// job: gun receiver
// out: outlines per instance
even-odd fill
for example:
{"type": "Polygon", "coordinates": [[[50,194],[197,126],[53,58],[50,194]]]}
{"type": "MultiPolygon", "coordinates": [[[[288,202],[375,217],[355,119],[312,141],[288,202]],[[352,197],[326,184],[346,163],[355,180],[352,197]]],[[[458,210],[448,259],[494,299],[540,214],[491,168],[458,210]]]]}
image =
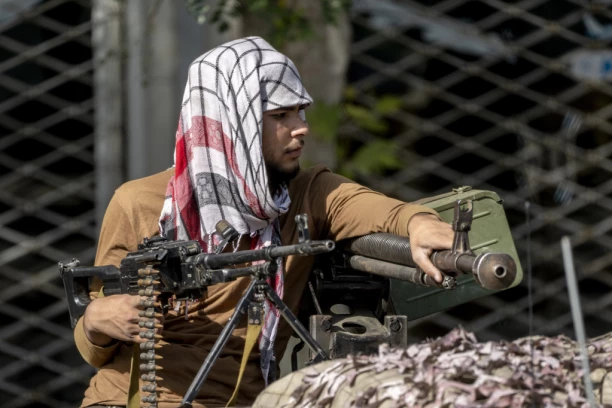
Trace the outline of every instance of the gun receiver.
{"type": "MultiPolygon", "coordinates": [[[[271,261],[292,255],[307,256],[331,252],[335,247],[334,241],[328,240],[317,241],[303,240],[299,244],[284,246],[272,246],[257,250],[238,251],[233,253],[202,253],[202,249],[198,241],[173,241],[157,236],[150,239],[145,238],[143,243],[138,245],[138,250],[130,253],[121,261],[119,268],[109,265],[96,267],[80,266],[80,262],[75,259],[68,262],[59,262],[59,268],[69,305],[71,324],[74,328],[90,302],[89,291],[93,278],[99,278],[102,282],[104,295],[125,294],[151,296],[141,289],[150,277],[146,267],[153,266],[159,275],[159,298],[163,300],[175,295],[177,299],[199,299],[208,286],[219,283],[231,281],[243,276],[256,276],[275,273],[275,268],[265,267],[259,264],[245,267],[233,268],[233,266],[258,261],[271,261]]],[[[300,223],[300,230],[307,229],[306,223],[300,223]]]]}

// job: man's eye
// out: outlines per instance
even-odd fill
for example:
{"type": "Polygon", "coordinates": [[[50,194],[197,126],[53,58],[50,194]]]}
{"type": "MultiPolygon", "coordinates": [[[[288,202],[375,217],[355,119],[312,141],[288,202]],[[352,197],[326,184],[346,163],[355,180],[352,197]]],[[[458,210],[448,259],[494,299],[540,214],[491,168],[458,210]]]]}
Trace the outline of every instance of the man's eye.
{"type": "Polygon", "coordinates": [[[286,116],[286,113],[282,112],[280,113],[274,114],[272,115],[273,117],[282,119],[283,118],[286,116]]]}

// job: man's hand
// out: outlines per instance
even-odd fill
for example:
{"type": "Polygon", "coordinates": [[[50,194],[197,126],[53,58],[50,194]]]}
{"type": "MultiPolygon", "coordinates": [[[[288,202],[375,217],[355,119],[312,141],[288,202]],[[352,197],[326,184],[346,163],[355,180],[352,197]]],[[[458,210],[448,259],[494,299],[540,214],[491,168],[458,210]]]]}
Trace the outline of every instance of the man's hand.
{"type": "Polygon", "coordinates": [[[86,309],[83,319],[83,324],[86,336],[94,344],[102,347],[111,344],[113,339],[130,342],[141,343],[149,341],[140,337],[139,333],[145,329],[139,327],[138,323],[140,319],[139,312],[145,309],[139,305],[140,300],[146,298],[125,294],[120,294],[96,299],[91,302],[86,309]]]}
{"type": "Polygon", "coordinates": [[[408,224],[408,230],[413,261],[428,275],[433,278],[436,282],[441,283],[443,279],[441,271],[436,268],[431,261],[430,257],[434,250],[439,250],[450,249],[452,246],[454,235],[451,225],[439,220],[435,215],[427,213],[418,213],[411,217],[408,224]]]}

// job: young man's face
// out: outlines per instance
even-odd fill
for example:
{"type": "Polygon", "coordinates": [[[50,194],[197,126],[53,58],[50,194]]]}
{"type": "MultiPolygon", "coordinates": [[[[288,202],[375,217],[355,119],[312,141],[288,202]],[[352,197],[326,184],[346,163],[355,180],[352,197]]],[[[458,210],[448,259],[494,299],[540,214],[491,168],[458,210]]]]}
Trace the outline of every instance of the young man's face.
{"type": "Polygon", "coordinates": [[[276,187],[282,183],[290,180],[297,175],[300,169],[299,164],[299,159],[301,155],[304,144],[304,138],[308,133],[308,125],[300,116],[299,112],[305,106],[294,106],[296,107],[282,108],[264,112],[263,117],[262,151],[271,184],[276,187]]]}

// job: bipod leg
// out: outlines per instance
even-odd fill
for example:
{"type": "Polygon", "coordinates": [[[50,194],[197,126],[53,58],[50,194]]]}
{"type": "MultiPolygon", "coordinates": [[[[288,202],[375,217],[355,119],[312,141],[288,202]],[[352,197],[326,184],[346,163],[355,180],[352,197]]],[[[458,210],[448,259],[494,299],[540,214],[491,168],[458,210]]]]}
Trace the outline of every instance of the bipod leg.
{"type": "Polygon", "coordinates": [[[266,281],[265,286],[266,294],[268,298],[279,309],[280,313],[302,340],[308,345],[315,355],[313,359],[309,362],[310,364],[319,362],[330,359],[328,355],[314,339],[278,295],[266,281]]]}
{"type": "Polygon", "coordinates": [[[206,379],[212,367],[231,335],[238,323],[241,316],[247,309],[254,292],[258,280],[253,280],[245,293],[238,303],[234,312],[222,331],[218,338],[195,377],[183,399],[179,408],[192,408],[192,403],[206,379]]]}

